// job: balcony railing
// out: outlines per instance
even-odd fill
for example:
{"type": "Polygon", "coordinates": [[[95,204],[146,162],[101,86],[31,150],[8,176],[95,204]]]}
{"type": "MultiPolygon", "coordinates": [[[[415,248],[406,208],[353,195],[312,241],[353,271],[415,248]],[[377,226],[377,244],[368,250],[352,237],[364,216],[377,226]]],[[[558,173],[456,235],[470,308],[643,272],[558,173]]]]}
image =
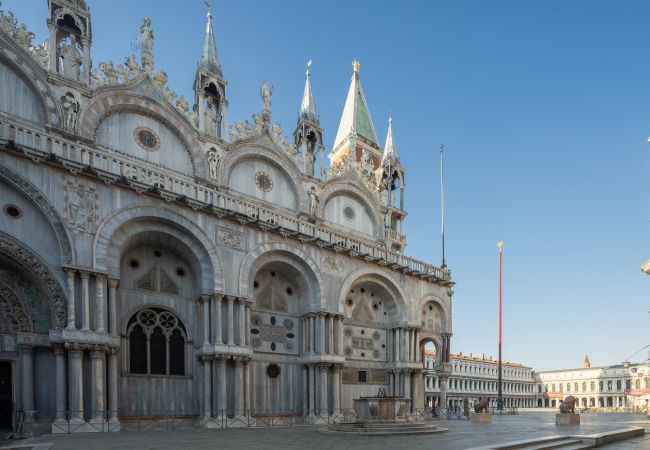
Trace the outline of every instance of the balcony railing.
{"type": "MultiPolygon", "coordinates": [[[[0,113],[0,143],[13,142],[18,150],[36,162],[49,161],[61,164],[73,173],[82,172],[93,175],[108,183],[125,183],[138,192],[156,193],[168,202],[183,201],[193,208],[208,210],[252,223],[307,242],[345,252],[372,262],[421,277],[443,281],[452,281],[449,271],[390,250],[369,240],[339,234],[327,225],[318,225],[299,219],[287,210],[240,197],[197,183],[191,177],[141,161],[137,161],[114,152],[92,147],[57,136],[48,135],[37,129],[11,120],[4,114],[0,113]]],[[[402,235],[391,229],[390,239],[403,239],[402,235]]]]}

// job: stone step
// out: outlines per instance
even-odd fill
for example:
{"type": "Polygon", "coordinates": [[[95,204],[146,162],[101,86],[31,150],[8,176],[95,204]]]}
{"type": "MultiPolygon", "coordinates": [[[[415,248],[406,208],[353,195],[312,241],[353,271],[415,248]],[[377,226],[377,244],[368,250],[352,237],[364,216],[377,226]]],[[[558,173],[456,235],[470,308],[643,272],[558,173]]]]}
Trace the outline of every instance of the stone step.
{"type": "Polygon", "coordinates": [[[527,450],[538,450],[563,449],[568,449],[572,448],[576,446],[583,446],[588,445],[583,448],[592,448],[592,446],[586,444],[580,439],[569,438],[551,442],[547,442],[524,447],[527,450]]]}
{"type": "Polygon", "coordinates": [[[414,427],[424,427],[431,426],[424,422],[417,422],[402,422],[384,423],[362,422],[340,422],[331,426],[353,427],[364,428],[391,428],[414,427]]]}

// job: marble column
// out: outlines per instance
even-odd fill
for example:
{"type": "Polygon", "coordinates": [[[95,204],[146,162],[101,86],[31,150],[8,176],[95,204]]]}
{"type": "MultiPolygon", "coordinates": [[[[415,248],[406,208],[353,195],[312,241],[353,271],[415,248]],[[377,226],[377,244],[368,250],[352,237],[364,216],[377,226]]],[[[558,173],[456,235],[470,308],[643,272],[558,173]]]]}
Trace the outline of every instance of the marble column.
{"type": "Polygon", "coordinates": [[[250,346],[250,338],[251,332],[250,334],[251,313],[251,305],[247,303],[246,307],[245,320],[245,344],[246,346],[250,346]]]}
{"type": "Polygon", "coordinates": [[[320,406],[319,404],[320,415],[328,415],[328,370],[329,364],[319,364],[320,374],[320,406]]]}
{"type": "Polygon", "coordinates": [[[447,409],[448,408],[447,401],[447,396],[448,378],[446,377],[440,377],[440,403],[439,408],[447,409]]]}
{"type": "Polygon", "coordinates": [[[391,370],[389,373],[389,395],[396,395],[395,388],[395,383],[394,374],[391,370]]]}
{"type": "Polygon", "coordinates": [[[210,322],[209,305],[207,301],[205,296],[201,296],[200,299],[201,309],[203,321],[203,345],[208,347],[210,338],[209,336],[210,326],[210,322]]]}
{"type": "Polygon", "coordinates": [[[400,359],[399,344],[399,331],[396,327],[392,330],[393,336],[393,361],[397,363],[400,359]]]}
{"type": "Polygon", "coordinates": [[[66,417],[66,397],[67,389],[66,385],[65,360],[65,349],[60,345],[55,345],[53,349],[55,356],[56,386],[56,421],[65,421],[66,417]]]}
{"type": "Polygon", "coordinates": [[[82,284],[82,330],[90,330],[90,316],[89,293],[89,281],[90,273],[86,271],[80,271],[81,278],[82,284]]]}
{"type": "Polygon", "coordinates": [[[210,355],[201,355],[200,360],[203,366],[203,391],[202,414],[202,420],[208,420],[212,416],[211,411],[211,399],[212,395],[211,388],[211,359],[210,355]]]}
{"type": "Polygon", "coordinates": [[[306,319],[304,315],[302,318],[301,316],[301,325],[302,347],[302,353],[304,354],[308,353],[308,349],[307,330],[306,319]]]}
{"type": "Polygon", "coordinates": [[[245,411],[250,411],[251,407],[251,393],[252,391],[250,383],[250,360],[245,360],[243,363],[243,373],[244,381],[243,385],[244,395],[244,407],[245,411]]]}
{"type": "Polygon", "coordinates": [[[90,86],[90,68],[91,64],[90,59],[90,40],[87,38],[82,38],[81,40],[83,56],[83,79],[79,81],[81,81],[90,86]]]}
{"type": "Polygon", "coordinates": [[[109,321],[109,334],[117,334],[117,314],[116,310],[117,302],[117,288],[119,281],[118,279],[110,278],[108,280],[108,299],[109,321]]]}
{"type": "Polygon", "coordinates": [[[68,375],[69,387],[68,391],[69,395],[70,421],[84,421],[83,406],[83,373],[82,366],[83,348],[76,345],[68,347],[69,369],[68,375]]]}
{"type": "Polygon", "coordinates": [[[218,378],[215,383],[217,390],[217,400],[219,415],[226,415],[227,409],[227,401],[226,386],[227,378],[226,371],[227,367],[226,366],[227,362],[224,358],[220,358],[216,360],[218,367],[218,378]]]}
{"type": "Polygon", "coordinates": [[[319,327],[318,325],[319,330],[318,334],[319,338],[318,353],[325,353],[325,313],[320,312],[318,318],[319,316],[319,327]]]}
{"type": "Polygon", "coordinates": [[[105,333],[105,309],[104,286],[106,278],[105,274],[96,274],[95,279],[96,292],[95,311],[95,332],[105,333]]]}
{"type": "Polygon", "coordinates": [[[119,348],[115,347],[108,348],[108,410],[109,412],[108,417],[109,421],[118,421],[118,358],[119,348]]]}
{"type": "Polygon", "coordinates": [[[227,300],[227,314],[228,314],[227,318],[228,340],[227,345],[235,345],[234,338],[234,297],[228,295],[227,300]]]}
{"type": "MultiPolygon", "coordinates": [[[[302,371],[302,376],[303,398],[303,415],[308,415],[309,407],[309,372],[307,366],[303,364],[302,371]]],[[[303,324],[304,326],[304,319],[303,324]]]]}
{"type": "Polygon", "coordinates": [[[67,283],[68,291],[67,314],[67,329],[76,329],[75,316],[75,281],[76,271],[72,269],[67,269],[67,283]]]}
{"type": "Polygon", "coordinates": [[[315,408],[315,365],[311,364],[308,366],[309,376],[309,412],[310,416],[313,415],[315,408]]]}
{"type": "Polygon", "coordinates": [[[314,334],[315,328],[315,318],[313,314],[309,314],[308,317],[308,329],[309,341],[308,339],[309,351],[311,353],[315,353],[315,347],[314,349],[316,339],[315,338],[314,334]]]}
{"type": "Polygon", "coordinates": [[[412,398],[411,383],[411,377],[412,373],[408,370],[403,372],[404,374],[404,397],[413,399],[412,398]]]}
{"type": "Polygon", "coordinates": [[[218,295],[214,294],[209,297],[210,321],[210,343],[217,343],[218,331],[219,325],[216,320],[216,312],[217,306],[216,304],[217,300],[217,296],[218,295]]]}
{"type": "Polygon", "coordinates": [[[239,321],[239,334],[238,345],[243,346],[245,345],[245,331],[246,327],[245,316],[246,316],[245,309],[245,304],[244,300],[240,298],[238,301],[239,303],[239,311],[238,315],[239,321]]]}
{"type": "Polygon", "coordinates": [[[413,397],[412,407],[414,411],[423,408],[423,404],[421,394],[422,377],[422,373],[416,371],[413,375],[413,393],[412,397],[413,397]]]}
{"type": "Polygon", "coordinates": [[[48,41],[49,47],[49,69],[50,71],[58,73],[58,65],[57,50],[56,35],[57,31],[54,22],[48,24],[48,33],[49,37],[48,41]]]}
{"type": "Polygon", "coordinates": [[[243,360],[240,358],[235,358],[235,367],[234,400],[234,416],[240,416],[244,415],[243,394],[243,360]]]}
{"type": "Polygon", "coordinates": [[[213,297],[213,310],[214,316],[213,320],[215,324],[215,333],[216,335],[214,340],[216,344],[220,344],[223,342],[222,317],[222,295],[216,293],[213,297]]]}
{"type": "Polygon", "coordinates": [[[328,348],[327,350],[329,354],[335,354],[334,347],[334,316],[328,313],[328,348]]]}
{"type": "Polygon", "coordinates": [[[336,414],[340,413],[341,408],[340,403],[340,394],[341,372],[341,366],[337,365],[333,366],[332,390],[332,413],[336,414]]]}
{"type": "Polygon", "coordinates": [[[97,346],[92,348],[90,353],[91,361],[91,371],[92,393],[91,399],[92,405],[91,419],[100,420],[103,418],[103,414],[105,410],[104,391],[105,381],[103,368],[105,352],[104,348],[97,346]]]}
{"type": "MultiPolygon", "coordinates": [[[[34,410],[34,389],[33,382],[34,378],[33,367],[33,347],[29,345],[20,345],[21,368],[22,408],[25,412],[34,410]]],[[[27,414],[26,417],[31,417],[31,414],[27,414]]]]}

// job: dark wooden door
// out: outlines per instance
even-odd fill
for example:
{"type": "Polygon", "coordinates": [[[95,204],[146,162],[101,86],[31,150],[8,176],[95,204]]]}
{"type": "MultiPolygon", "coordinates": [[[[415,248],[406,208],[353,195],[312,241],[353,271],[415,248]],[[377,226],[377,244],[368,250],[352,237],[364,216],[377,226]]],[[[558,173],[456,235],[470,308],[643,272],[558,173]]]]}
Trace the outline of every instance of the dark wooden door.
{"type": "Polygon", "coordinates": [[[0,430],[12,430],[13,407],[12,382],[12,366],[10,361],[0,361],[0,430]]]}

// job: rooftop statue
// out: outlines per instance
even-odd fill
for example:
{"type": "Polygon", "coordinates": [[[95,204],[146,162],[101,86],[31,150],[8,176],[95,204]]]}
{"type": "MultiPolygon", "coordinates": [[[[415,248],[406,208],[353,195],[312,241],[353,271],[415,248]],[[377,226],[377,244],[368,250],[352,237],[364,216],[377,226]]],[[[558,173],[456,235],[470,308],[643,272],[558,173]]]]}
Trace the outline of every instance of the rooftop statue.
{"type": "Polygon", "coordinates": [[[271,109],[271,99],[273,87],[268,85],[268,80],[264,80],[264,82],[260,92],[263,102],[263,111],[270,111],[271,109]]]}
{"type": "Polygon", "coordinates": [[[144,70],[148,72],[152,71],[154,64],[153,49],[154,35],[153,30],[151,27],[151,20],[149,17],[145,17],[142,25],[140,29],[140,34],[138,38],[138,43],[141,49],[141,63],[144,70]]]}

